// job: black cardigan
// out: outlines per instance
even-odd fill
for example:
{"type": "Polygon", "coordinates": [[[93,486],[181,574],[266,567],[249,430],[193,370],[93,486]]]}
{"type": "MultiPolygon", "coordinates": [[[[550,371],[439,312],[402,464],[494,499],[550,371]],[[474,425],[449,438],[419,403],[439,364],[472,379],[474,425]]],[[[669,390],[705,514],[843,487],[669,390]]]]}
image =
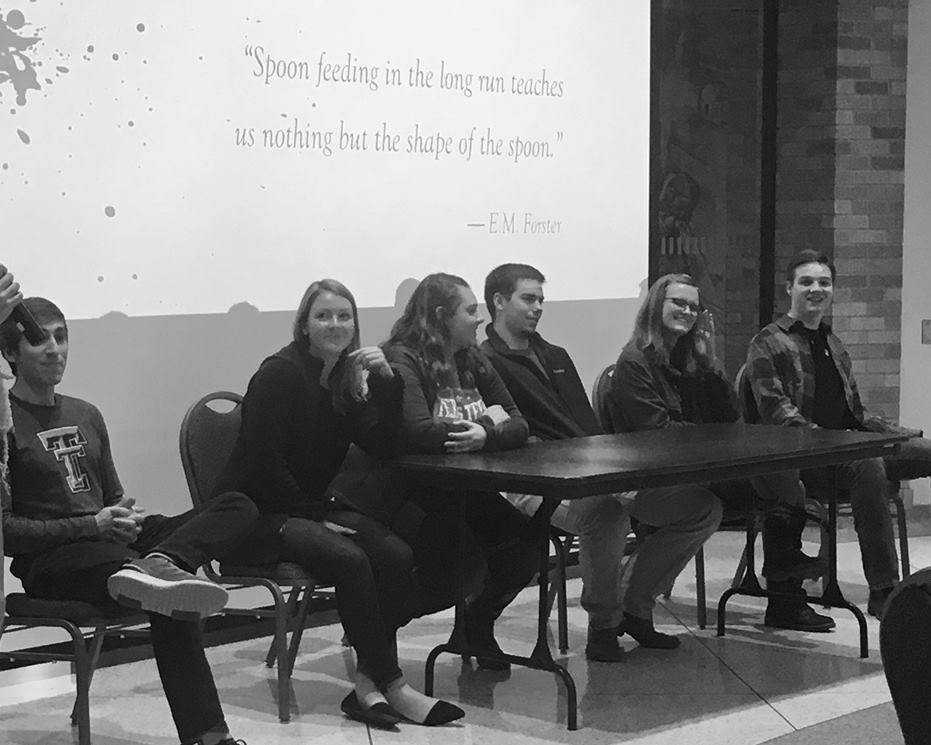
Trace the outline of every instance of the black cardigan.
{"type": "Polygon", "coordinates": [[[376,457],[388,456],[394,453],[400,422],[403,383],[399,374],[388,380],[376,374],[369,377],[371,396],[366,403],[351,402],[346,414],[335,412],[330,392],[319,385],[323,362],[309,354],[305,347],[293,342],[265,360],[250,381],[242,406],[242,427],[235,447],[217,491],[236,490],[249,494],[262,513],[280,515],[281,524],[289,516],[322,520],[329,507],[328,486],[341,467],[352,441],[376,457]]]}

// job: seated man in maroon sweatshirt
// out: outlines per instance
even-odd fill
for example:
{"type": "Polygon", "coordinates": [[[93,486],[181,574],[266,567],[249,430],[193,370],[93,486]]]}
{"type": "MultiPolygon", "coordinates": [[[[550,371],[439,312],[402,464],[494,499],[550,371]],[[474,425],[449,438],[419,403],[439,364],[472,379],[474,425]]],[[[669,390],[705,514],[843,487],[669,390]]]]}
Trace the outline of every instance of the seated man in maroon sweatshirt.
{"type": "Polygon", "coordinates": [[[258,512],[247,496],[233,492],[221,495],[202,508],[172,517],[145,515],[123,491],[114,466],[107,431],[99,410],[88,402],[55,392],[65,371],[68,353],[68,328],[62,312],[49,300],[28,297],[23,303],[46,334],[43,342],[34,346],[9,318],[0,328],[0,348],[16,378],[9,394],[14,429],[8,434],[8,480],[2,491],[2,528],[6,553],[14,557],[11,569],[29,595],[37,598],[84,601],[108,609],[117,603],[149,612],[151,639],[162,684],[182,743],[233,744],[205,654],[198,620],[225,607],[226,590],[193,574],[200,565],[231,550],[250,530],[258,512]]]}

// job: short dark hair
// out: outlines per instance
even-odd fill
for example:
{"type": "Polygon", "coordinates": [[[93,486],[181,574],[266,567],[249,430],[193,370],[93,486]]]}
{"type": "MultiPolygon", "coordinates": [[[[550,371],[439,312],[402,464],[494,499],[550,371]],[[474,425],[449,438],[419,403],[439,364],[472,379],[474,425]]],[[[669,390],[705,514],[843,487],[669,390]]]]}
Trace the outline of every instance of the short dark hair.
{"type": "MultiPolygon", "coordinates": [[[[58,321],[63,322],[67,333],[67,323],[63,313],[53,302],[41,297],[29,297],[22,300],[22,305],[29,310],[39,325],[44,325],[58,321]]],[[[0,327],[0,350],[5,356],[18,351],[20,342],[24,337],[23,333],[13,318],[8,318],[0,327]]],[[[15,364],[10,363],[12,372],[16,374],[15,364]]]]}
{"type": "Polygon", "coordinates": [[[806,249],[797,253],[787,265],[786,274],[786,281],[791,284],[795,279],[795,272],[798,267],[805,264],[814,263],[822,264],[828,267],[831,273],[832,281],[835,279],[836,271],[831,259],[824,253],[813,249],[806,249]]]}
{"type": "Polygon", "coordinates": [[[519,280],[526,279],[538,281],[542,283],[546,281],[544,276],[538,269],[526,264],[508,263],[499,266],[492,270],[486,277],[484,288],[484,298],[491,320],[494,321],[496,312],[494,305],[494,296],[498,293],[508,297],[513,293],[519,280]]]}

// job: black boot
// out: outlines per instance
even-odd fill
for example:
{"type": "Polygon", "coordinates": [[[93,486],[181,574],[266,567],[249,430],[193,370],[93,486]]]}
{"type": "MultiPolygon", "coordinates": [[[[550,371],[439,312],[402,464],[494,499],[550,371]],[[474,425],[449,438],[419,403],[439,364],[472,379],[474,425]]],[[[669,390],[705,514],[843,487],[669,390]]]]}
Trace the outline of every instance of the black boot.
{"type": "Polygon", "coordinates": [[[761,574],[768,580],[780,582],[792,579],[815,579],[822,576],[827,570],[826,562],[819,557],[810,557],[802,552],[801,536],[808,516],[803,509],[779,504],[766,512],[762,530],[764,561],[761,574]]]}
{"type": "Polygon", "coordinates": [[[494,636],[494,618],[481,613],[475,613],[471,607],[466,609],[465,618],[465,632],[470,647],[476,657],[478,668],[501,672],[510,671],[510,663],[505,659],[500,659],[504,654],[494,636]]]}
{"type": "Polygon", "coordinates": [[[785,581],[777,581],[767,580],[767,591],[790,596],[769,598],[763,624],[769,627],[810,632],[827,632],[835,628],[835,622],[831,617],[817,613],[805,601],[805,593],[800,579],[792,579],[785,581]]]}

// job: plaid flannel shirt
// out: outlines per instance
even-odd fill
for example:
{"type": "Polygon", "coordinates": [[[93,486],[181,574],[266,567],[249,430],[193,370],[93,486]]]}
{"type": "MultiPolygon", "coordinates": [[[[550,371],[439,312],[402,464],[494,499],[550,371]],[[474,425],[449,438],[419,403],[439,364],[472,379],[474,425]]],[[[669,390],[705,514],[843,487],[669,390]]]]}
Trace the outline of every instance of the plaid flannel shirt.
{"type": "MultiPolygon", "coordinates": [[[[808,340],[802,331],[802,324],[789,316],[784,315],[762,329],[751,341],[748,352],[746,371],[754,397],[760,421],[770,424],[815,427],[813,420],[815,397],[815,365],[808,340]]],[[[833,361],[841,379],[850,412],[865,431],[887,431],[895,427],[880,418],[869,414],[864,410],[853,374],[850,357],[842,342],[832,331],[828,324],[822,323],[833,361]]]]}

